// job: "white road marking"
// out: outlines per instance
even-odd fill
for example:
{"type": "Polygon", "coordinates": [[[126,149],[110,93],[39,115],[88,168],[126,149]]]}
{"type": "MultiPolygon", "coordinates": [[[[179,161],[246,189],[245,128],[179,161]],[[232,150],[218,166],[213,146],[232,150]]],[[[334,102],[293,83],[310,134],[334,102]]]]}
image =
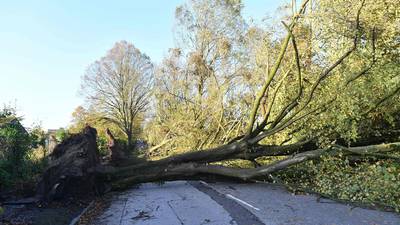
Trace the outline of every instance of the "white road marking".
{"type": "Polygon", "coordinates": [[[260,209],[256,207],[255,207],[248,203],[244,201],[229,194],[224,195],[227,196],[227,197],[232,199],[240,203],[249,207],[258,211],[260,211],[260,209]]]}
{"type": "MultiPolygon", "coordinates": [[[[234,200],[240,203],[249,207],[258,211],[260,211],[260,209],[256,207],[255,207],[248,203],[240,199],[235,197],[230,194],[225,194],[225,196],[234,200]]],[[[202,184],[215,190],[215,189],[210,186],[209,184],[204,181],[200,180],[199,182],[202,184]]]]}
{"type": "Polygon", "coordinates": [[[204,185],[208,187],[210,187],[210,185],[204,181],[200,180],[199,182],[204,185]]]}

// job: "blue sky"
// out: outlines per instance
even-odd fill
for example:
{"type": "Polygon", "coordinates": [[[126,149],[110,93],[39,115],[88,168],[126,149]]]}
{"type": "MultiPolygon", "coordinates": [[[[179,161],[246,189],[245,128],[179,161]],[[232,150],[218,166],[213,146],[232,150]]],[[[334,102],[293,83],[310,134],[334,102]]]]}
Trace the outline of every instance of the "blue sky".
{"type": "MultiPolygon", "coordinates": [[[[94,0],[81,1],[75,0],[46,1],[42,0],[29,1],[19,0],[11,1],[1,0],[0,5],[0,105],[11,103],[17,106],[18,114],[24,117],[24,125],[29,126],[34,123],[41,122],[45,129],[50,128],[66,127],[70,123],[72,111],[79,105],[83,104],[84,98],[78,94],[83,73],[88,65],[105,54],[107,50],[111,48],[116,41],[127,40],[151,57],[154,62],[160,62],[167,49],[174,46],[172,30],[174,23],[174,12],[176,7],[186,1],[182,0],[146,1],[121,0],[106,1],[94,0]]],[[[244,14],[246,18],[253,17],[256,21],[273,12],[285,0],[244,0],[244,14]]]]}

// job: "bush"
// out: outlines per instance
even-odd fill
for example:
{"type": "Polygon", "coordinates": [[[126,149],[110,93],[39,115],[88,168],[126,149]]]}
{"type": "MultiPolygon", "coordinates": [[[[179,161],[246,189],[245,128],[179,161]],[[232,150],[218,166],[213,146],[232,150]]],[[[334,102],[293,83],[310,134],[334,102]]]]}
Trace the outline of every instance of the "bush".
{"type": "Polygon", "coordinates": [[[59,128],[61,129],[58,129],[55,135],[56,137],[57,142],[60,143],[66,139],[70,136],[68,132],[68,131],[63,128],[59,128]]]}
{"type": "Polygon", "coordinates": [[[97,137],[97,141],[99,152],[101,156],[105,156],[109,154],[108,146],[108,142],[106,137],[98,135],[97,137]]]}
{"type": "Polygon", "coordinates": [[[27,132],[20,122],[20,119],[16,117],[14,113],[9,113],[9,110],[4,110],[0,112],[0,189],[13,187],[17,184],[21,184],[28,183],[34,180],[36,174],[38,174],[44,166],[44,162],[41,160],[33,160],[31,156],[34,148],[38,146],[38,136],[27,132]]]}
{"type": "Polygon", "coordinates": [[[317,163],[311,161],[303,164],[292,167],[285,171],[277,174],[283,181],[289,184],[294,184],[298,185],[302,188],[308,189],[334,198],[373,205],[381,207],[389,207],[394,209],[395,211],[400,212],[400,164],[390,160],[382,160],[371,163],[366,161],[357,163],[353,163],[344,157],[326,157],[317,163]]]}

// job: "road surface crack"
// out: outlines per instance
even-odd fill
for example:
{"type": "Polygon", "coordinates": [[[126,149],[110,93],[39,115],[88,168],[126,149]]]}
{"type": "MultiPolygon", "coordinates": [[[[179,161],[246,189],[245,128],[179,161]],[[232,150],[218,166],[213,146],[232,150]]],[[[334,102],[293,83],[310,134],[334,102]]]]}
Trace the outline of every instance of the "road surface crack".
{"type": "Polygon", "coordinates": [[[172,201],[167,201],[168,206],[169,206],[176,217],[180,222],[181,225],[184,225],[184,223],[180,217],[178,215],[170,203],[172,201]]]}
{"type": "Polygon", "coordinates": [[[122,223],[122,222],[125,212],[128,199],[127,197],[125,200],[123,209],[121,214],[120,221],[119,225],[123,224],[122,223]]]}

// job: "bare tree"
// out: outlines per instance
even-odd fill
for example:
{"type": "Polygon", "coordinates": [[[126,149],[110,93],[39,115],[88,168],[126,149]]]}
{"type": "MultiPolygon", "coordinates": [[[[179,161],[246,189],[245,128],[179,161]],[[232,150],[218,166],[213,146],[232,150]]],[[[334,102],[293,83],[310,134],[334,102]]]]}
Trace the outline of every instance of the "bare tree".
{"type": "Polygon", "coordinates": [[[83,78],[82,91],[86,96],[89,104],[96,108],[102,113],[103,119],[113,122],[126,134],[128,148],[132,147],[134,121],[139,114],[145,111],[149,103],[153,81],[153,65],[149,57],[143,53],[132,44],[125,41],[121,41],[116,43],[112,49],[103,57],[89,66],[83,78]]]}

